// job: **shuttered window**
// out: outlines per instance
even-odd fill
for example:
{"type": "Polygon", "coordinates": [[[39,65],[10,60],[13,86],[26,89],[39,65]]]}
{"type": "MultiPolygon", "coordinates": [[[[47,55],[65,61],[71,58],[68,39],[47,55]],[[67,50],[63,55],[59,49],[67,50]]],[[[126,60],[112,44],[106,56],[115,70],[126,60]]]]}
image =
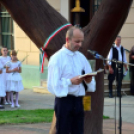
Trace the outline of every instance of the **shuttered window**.
{"type": "Polygon", "coordinates": [[[5,46],[9,49],[14,49],[14,41],[13,26],[13,18],[12,20],[11,16],[7,11],[1,4],[0,6],[0,46],[5,46]]]}
{"type": "Polygon", "coordinates": [[[102,1],[103,0],[94,0],[93,7],[93,13],[95,13],[98,9],[98,8],[100,5],[102,1]]]}

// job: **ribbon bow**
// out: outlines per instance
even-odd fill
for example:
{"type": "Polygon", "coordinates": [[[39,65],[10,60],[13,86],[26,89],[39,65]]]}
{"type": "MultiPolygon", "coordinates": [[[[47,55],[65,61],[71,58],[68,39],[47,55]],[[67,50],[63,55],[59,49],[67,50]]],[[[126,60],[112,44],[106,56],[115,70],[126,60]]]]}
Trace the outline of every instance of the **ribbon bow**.
{"type": "Polygon", "coordinates": [[[47,58],[48,57],[46,51],[45,51],[49,43],[55,35],[57,35],[59,32],[67,27],[73,25],[69,23],[68,23],[66,24],[65,24],[56,29],[47,39],[44,44],[44,47],[41,48],[42,54],[42,59],[41,72],[42,74],[44,71],[44,64],[45,58],[47,58]]]}

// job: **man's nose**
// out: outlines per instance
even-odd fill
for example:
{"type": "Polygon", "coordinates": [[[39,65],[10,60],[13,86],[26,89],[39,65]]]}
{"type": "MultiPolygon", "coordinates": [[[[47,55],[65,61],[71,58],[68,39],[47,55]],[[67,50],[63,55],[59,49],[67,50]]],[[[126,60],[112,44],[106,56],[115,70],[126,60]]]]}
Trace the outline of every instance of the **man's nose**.
{"type": "Polygon", "coordinates": [[[79,47],[83,46],[82,45],[81,41],[79,44],[79,47]]]}

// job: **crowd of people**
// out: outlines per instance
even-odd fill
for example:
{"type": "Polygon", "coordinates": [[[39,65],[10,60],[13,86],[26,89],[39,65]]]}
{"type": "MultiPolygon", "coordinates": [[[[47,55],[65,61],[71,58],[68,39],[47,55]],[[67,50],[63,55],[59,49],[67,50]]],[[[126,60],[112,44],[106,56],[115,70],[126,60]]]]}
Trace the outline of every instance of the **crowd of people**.
{"type": "MultiPolygon", "coordinates": [[[[55,95],[55,102],[54,107],[56,118],[56,134],[63,134],[73,133],[82,134],[84,130],[84,119],[83,100],[83,96],[85,96],[86,92],[95,92],[96,88],[96,83],[95,79],[91,76],[80,78],[80,76],[84,70],[84,73],[88,73],[92,72],[91,66],[84,55],[78,51],[82,44],[84,40],[84,33],[80,28],[76,27],[71,27],[66,34],[66,42],[60,50],[53,55],[50,59],[48,66],[48,89],[51,93],[55,95]],[[86,89],[85,86],[83,86],[86,85],[86,89]]],[[[17,57],[17,53],[14,49],[10,52],[10,56],[7,56],[8,50],[5,46],[1,49],[0,64],[0,109],[4,109],[1,100],[3,97],[3,102],[6,106],[6,104],[11,105],[11,108],[20,107],[19,102],[18,104],[19,92],[25,88],[23,88],[22,79],[20,75],[21,71],[21,63],[17,57]],[[14,103],[14,93],[16,97],[16,99],[14,103]]],[[[110,50],[108,57],[109,60],[115,59],[122,62],[127,63],[125,51],[121,43],[121,37],[117,36],[115,40],[115,44],[110,50]]],[[[112,84],[114,80],[118,81],[118,71],[114,62],[108,62],[109,72],[108,78],[109,82],[109,97],[111,98],[113,97],[112,88],[112,84]]],[[[134,93],[134,67],[130,65],[130,81],[131,79],[130,88],[133,95],[134,93]]],[[[130,52],[129,57],[129,61],[134,64],[134,45],[130,52]]],[[[126,72],[128,69],[126,64],[121,64],[120,63],[121,73],[121,84],[123,77],[123,65],[124,65],[126,72]]],[[[117,96],[121,96],[119,87],[117,85],[117,96]]]]}
{"type": "Polygon", "coordinates": [[[24,89],[23,86],[22,81],[22,77],[20,76],[21,70],[21,63],[19,60],[18,62],[17,53],[15,50],[13,50],[10,52],[10,56],[6,55],[8,54],[8,50],[7,47],[3,47],[1,48],[0,65],[0,109],[4,109],[5,108],[4,105],[11,105],[11,108],[17,107],[21,107],[20,106],[18,102],[19,96],[19,92],[24,89]],[[14,102],[14,95],[16,96],[15,103],[14,102]]]}
{"type": "MultiPolygon", "coordinates": [[[[82,30],[76,27],[72,27],[67,31],[66,36],[66,42],[60,50],[53,55],[50,59],[48,66],[48,89],[51,93],[55,95],[55,102],[54,107],[56,119],[56,134],[58,134],[65,133],[63,134],[73,133],[82,134],[84,130],[84,113],[83,109],[82,100],[83,96],[85,96],[85,92],[87,91],[91,92],[95,92],[96,88],[96,84],[95,80],[91,77],[88,77],[83,79],[79,78],[79,74],[80,76],[83,70],[86,74],[92,71],[90,65],[84,55],[82,54],[78,51],[81,46],[84,39],[84,34],[82,30]],[[83,83],[84,82],[86,86],[86,89],[83,83]]],[[[109,73],[108,77],[109,83],[109,97],[113,99],[113,94],[112,85],[114,80],[118,81],[119,80],[120,80],[121,85],[117,84],[117,97],[121,97],[120,87],[122,86],[122,82],[124,74],[123,75],[124,67],[126,72],[128,71],[127,61],[125,49],[124,48],[121,44],[121,37],[117,36],[115,40],[115,43],[110,50],[110,51],[108,55],[108,59],[123,62],[120,64],[118,64],[117,68],[115,62],[108,61],[108,65],[109,73]],[[118,74],[118,68],[120,68],[121,78],[119,79],[118,74]],[[125,64],[122,63],[127,63],[125,64]]],[[[134,93],[134,67],[130,66],[131,86],[131,92],[134,93]]],[[[130,63],[134,63],[134,46],[131,51],[129,56],[130,60],[130,63]]]]}

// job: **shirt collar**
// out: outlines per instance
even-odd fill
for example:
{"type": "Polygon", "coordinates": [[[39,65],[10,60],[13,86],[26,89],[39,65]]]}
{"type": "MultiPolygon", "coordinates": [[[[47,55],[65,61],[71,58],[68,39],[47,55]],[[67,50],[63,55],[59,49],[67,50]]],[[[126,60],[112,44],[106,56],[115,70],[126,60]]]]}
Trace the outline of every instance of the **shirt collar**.
{"type": "Polygon", "coordinates": [[[66,53],[67,54],[71,56],[73,56],[78,52],[76,51],[74,52],[68,49],[64,46],[63,45],[62,50],[64,50],[66,53]]]}
{"type": "Polygon", "coordinates": [[[121,48],[121,45],[118,47],[115,43],[114,47],[117,48],[121,48]]]}

